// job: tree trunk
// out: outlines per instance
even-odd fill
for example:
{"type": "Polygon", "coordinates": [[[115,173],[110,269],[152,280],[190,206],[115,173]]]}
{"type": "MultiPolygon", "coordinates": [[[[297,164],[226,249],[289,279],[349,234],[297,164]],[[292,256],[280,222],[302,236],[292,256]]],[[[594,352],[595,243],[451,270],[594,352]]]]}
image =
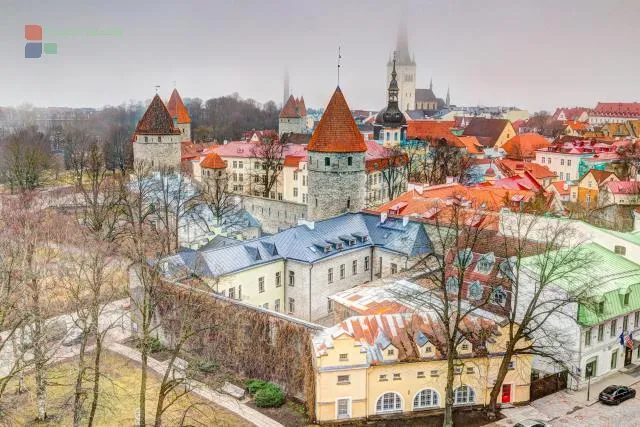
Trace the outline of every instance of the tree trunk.
{"type": "Polygon", "coordinates": [[[445,392],[445,410],[444,414],[443,427],[453,427],[453,422],[452,409],[454,402],[453,393],[454,371],[454,359],[451,348],[448,353],[447,362],[447,380],[445,392]]]}
{"type": "Polygon", "coordinates": [[[88,423],[88,427],[92,427],[94,423],[99,397],[101,370],[102,337],[100,334],[98,320],[99,316],[97,312],[99,307],[94,307],[94,310],[92,322],[96,330],[96,339],[95,354],[93,370],[93,382],[92,399],[88,423]]]}
{"type": "Polygon", "coordinates": [[[83,380],[85,368],[85,352],[87,339],[85,335],[82,340],[78,357],[78,372],[76,377],[73,408],[73,427],[79,427],[82,419],[82,409],[84,401],[84,397],[83,380]]]}
{"type": "Polygon", "coordinates": [[[490,417],[495,416],[497,411],[497,400],[500,394],[503,382],[508,372],[509,363],[513,354],[514,347],[510,342],[506,349],[499,368],[495,382],[490,394],[490,398],[488,412],[487,412],[490,417]]]}

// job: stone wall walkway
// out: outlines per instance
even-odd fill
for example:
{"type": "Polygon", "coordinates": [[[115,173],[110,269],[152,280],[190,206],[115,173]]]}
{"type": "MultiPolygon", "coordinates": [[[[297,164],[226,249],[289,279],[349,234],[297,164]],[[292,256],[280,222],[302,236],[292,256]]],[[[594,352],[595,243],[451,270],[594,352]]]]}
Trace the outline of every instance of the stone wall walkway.
{"type": "MultiPolygon", "coordinates": [[[[197,381],[189,380],[190,392],[215,404],[231,412],[260,427],[285,427],[281,424],[230,396],[215,391],[206,385],[197,381]]],[[[135,361],[141,362],[141,355],[139,351],[118,343],[110,343],[108,347],[109,350],[135,361]]],[[[162,376],[166,371],[168,364],[149,357],[148,364],[150,369],[162,376]]]]}

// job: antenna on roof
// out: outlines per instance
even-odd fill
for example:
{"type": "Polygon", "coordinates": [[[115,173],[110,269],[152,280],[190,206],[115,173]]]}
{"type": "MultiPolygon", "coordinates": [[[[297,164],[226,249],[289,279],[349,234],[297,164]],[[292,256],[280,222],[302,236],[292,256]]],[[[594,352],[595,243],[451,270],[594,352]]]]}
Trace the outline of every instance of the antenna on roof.
{"type": "Polygon", "coordinates": [[[154,87],[157,95],[158,92],[158,88],[159,90],[160,85],[155,85],[154,87]]]}
{"type": "Polygon", "coordinates": [[[173,81],[174,89],[176,88],[176,80],[173,81]]]}
{"type": "Polygon", "coordinates": [[[337,71],[337,84],[339,88],[340,72],[340,66],[341,54],[341,48],[339,44],[338,48],[338,52],[337,71]]]}

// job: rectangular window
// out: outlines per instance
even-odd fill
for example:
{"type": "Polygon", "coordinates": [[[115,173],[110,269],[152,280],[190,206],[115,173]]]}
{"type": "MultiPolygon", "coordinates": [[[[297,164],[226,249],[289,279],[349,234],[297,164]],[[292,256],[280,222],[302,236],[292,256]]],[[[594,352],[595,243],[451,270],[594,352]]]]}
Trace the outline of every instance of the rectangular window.
{"type": "Polygon", "coordinates": [[[401,380],[401,374],[399,373],[394,373],[393,375],[393,379],[394,381],[401,380]]]}
{"type": "Polygon", "coordinates": [[[348,361],[348,353],[343,353],[339,355],[339,360],[342,361],[348,361]]]}
{"type": "Polygon", "coordinates": [[[425,378],[425,373],[424,371],[421,371],[417,372],[417,378],[425,378]]]}
{"type": "Polygon", "coordinates": [[[274,310],[278,312],[280,311],[280,299],[276,299],[274,305],[274,310]]]}
{"type": "Polygon", "coordinates": [[[614,250],[615,254],[624,255],[626,255],[626,247],[618,245],[615,245],[614,250]]]}
{"type": "Polygon", "coordinates": [[[560,159],[560,162],[561,166],[564,166],[564,159],[560,159]]]}
{"type": "Polygon", "coordinates": [[[610,330],[610,337],[614,337],[616,336],[617,326],[617,319],[615,319],[611,321],[610,330]]]}
{"type": "Polygon", "coordinates": [[[294,197],[298,197],[298,188],[296,187],[294,187],[293,191],[293,195],[294,197]]]}
{"type": "Polygon", "coordinates": [[[454,367],[454,374],[461,374],[462,372],[462,367],[454,367]]]}
{"type": "Polygon", "coordinates": [[[259,289],[259,293],[263,293],[265,291],[264,286],[264,277],[259,277],[258,280],[259,289]]]}
{"type": "Polygon", "coordinates": [[[598,342],[602,342],[603,341],[604,331],[604,325],[602,324],[600,324],[598,328],[598,342]]]}
{"type": "Polygon", "coordinates": [[[628,315],[625,315],[623,319],[623,331],[628,331],[628,315]]]}
{"type": "Polygon", "coordinates": [[[329,157],[325,157],[325,161],[324,162],[325,166],[330,166],[330,159],[329,157]]]}
{"type": "Polygon", "coordinates": [[[430,372],[430,376],[433,377],[438,377],[439,375],[439,371],[437,370],[431,370],[430,372]]]}
{"type": "Polygon", "coordinates": [[[639,325],[640,327],[640,310],[639,312],[635,312],[634,317],[634,326],[636,329],[639,325]]]}
{"type": "Polygon", "coordinates": [[[379,375],[379,381],[384,382],[382,381],[387,381],[388,379],[387,380],[387,376],[386,374],[383,374],[379,375]]]}
{"type": "Polygon", "coordinates": [[[466,369],[466,373],[469,374],[474,374],[475,370],[474,367],[467,367],[466,369]]]}
{"type": "Polygon", "coordinates": [[[349,384],[350,382],[350,376],[348,375],[338,375],[337,379],[337,383],[338,385],[349,384]]]}
{"type": "Polygon", "coordinates": [[[364,259],[364,269],[365,271],[369,271],[369,256],[366,256],[364,259]]]}
{"type": "MultiPolygon", "coordinates": [[[[628,306],[629,304],[630,292],[627,292],[623,297],[623,304],[624,306],[628,306]]],[[[626,328],[625,329],[626,331],[626,328]]]]}
{"type": "Polygon", "coordinates": [[[298,180],[298,174],[299,173],[295,172],[293,174],[293,180],[296,181],[298,180]]]}
{"type": "Polygon", "coordinates": [[[397,264],[393,263],[391,263],[391,274],[396,274],[398,269],[397,268],[397,264]]]}
{"type": "Polygon", "coordinates": [[[345,277],[345,264],[341,264],[340,269],[340,279],[344,279],[345,277]]]}
{"type": "Polygon", "coordinates": [[[328,268],[328,278],[327,276],[328,283],[332,283],[333,281],[333,268],[328,268]]]}
{"type": "Polygon", "coordinates": [[[242,169],[243,167],[243,161],[238,161],[238,167],[242,169]]]}
{"type": "Polygon", "coordinates": [[[238,285],[238,300],[242,300],[242,285],[238,285]]]}
{"type": "Polygon", "coordinates": [[[467,343],[463,343],[461,346],[461,348],[463,351],[467,351],[469,349],[469,345],[467,343]]]}
{"type": "Polygon", "coordinates": [[[289,313],[294,313],[295,311],[295,302],[294,298],[289,298],[289,313]]]}
{"type": "Polygon", "coordinates": [[[290,270],[289,273],[289,286],[294,286],[295,284],[295,274],[294,272],[290,270]]]}
{"type": "Polygon", "coordinates": [[[264,309],[269,309],[269,305],[268,303],[264,303],[263,306],[264,309]]]}
{"type": "Polygon", "coordinates": [[[353,260],[352,263],[352,274],[355,275],[357,274],[357,260],[353,260]]]}
{"type": "Polygon", "coordinates": [[[590,329],[585,332],[585,346],[589,346],[591,343],[591,329],[590,329]]]}
{"type": "Polygon", "coordinates": [[[228,297],[232,299],[235,299],[235,288],[233,287],[228,289],[228,297]]]}
{"type": "Polygon", "coordinates": [[[426,352],[424,353],[428,353],[432,352],[432,347],[429,345],[427,345],[424,350],[426,352]]]}
{"type": "Polygon", "coordinates": [[[334,301],[332,299],[328,299],[328,311],[329,313],[333,312],[334,308],[334,301]]]}
{"type": "Polygon", "coordinates": [[[515,369],[516,365],[516,361],[509,361],[508,368],[510,370],[511,370],[515,369]]]}
{"type": "Polygon", "coordinates": [[[275,282],[276,287],[280,287],[281,285],[281,272],[276,272],[275,275],[275,282]]]}
{"type": "Polygon", "coordinates": [[[305,186],[307,185],[306,181],[306,177],[304,174],[302,177],[302,185],[305,186]]]}
{"type": "Polygon", "coordinates": [[[393,356],[394,354],[394,349],[390,349],[387,351],[387,355],[389,356],[393,356]]]}
{"type": "Polygon", "coordinates": [[[568,159],[567,161],[567,165],[570,166],[571,166],[571,159],[568,159]]]}
{"type": "Polygon", "coordinates": [[[344,399],[337,399],[336,403],[337,409],[337,418],[340,419],[346,419],[351,417],[350,412],[351,411],[350,406],[350,399],[346,398],[342,398],[344,399]]]}
{"type": "Polygon", "coordinates": [[[234,160],[233,162],[233,166],[232,166],[234,169],[237,168],[237,161],[234,160]]]}
{"type": "Polygon", "coordinates": [[[612,352],[611,357],[610,369],[616,369],[617,365],[618,351],[616,350],[612,352]]]}

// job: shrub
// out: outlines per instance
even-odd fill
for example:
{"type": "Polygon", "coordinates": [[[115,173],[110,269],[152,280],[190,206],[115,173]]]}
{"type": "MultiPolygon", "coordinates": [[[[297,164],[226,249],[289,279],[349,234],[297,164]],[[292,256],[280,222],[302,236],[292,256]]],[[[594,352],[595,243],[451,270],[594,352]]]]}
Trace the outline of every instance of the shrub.
{"type": "Polygon", "coordinates": [[[283,392],[281,388],[276,385],[268,382],[265,386],[256,393],[254,398],[256,406],[261,407],[276,407],[281,405],[285,402],[285,397],[283,392]]]}
{"type": "Polygon", "coordinates": [[[218,364],[214,362],[210,362],[206,360],[198,359],[200,360],[196,360],[194,364],[196,369],[201,372],[210,373],[217,369],[219,365],[218,364]]]}
{"type": "Polygon", "coordinates": [[[248,390],[251,395],[255,395],[258,391],[262,389],[268,384],[266,381],[255,379],[251,379],[246,381],[246,386],[248,390]]]}
{"type": "Polygon", "coordinates": [[[155,353],[160,351],[164,349],[164,347],[158,338],[154,337],[148,337],[145,344],[145,340],[139,340],[139,341],[136,346],[140,350],[143,346],[147,346],[146,347],[150,353],[155,353]]]}

